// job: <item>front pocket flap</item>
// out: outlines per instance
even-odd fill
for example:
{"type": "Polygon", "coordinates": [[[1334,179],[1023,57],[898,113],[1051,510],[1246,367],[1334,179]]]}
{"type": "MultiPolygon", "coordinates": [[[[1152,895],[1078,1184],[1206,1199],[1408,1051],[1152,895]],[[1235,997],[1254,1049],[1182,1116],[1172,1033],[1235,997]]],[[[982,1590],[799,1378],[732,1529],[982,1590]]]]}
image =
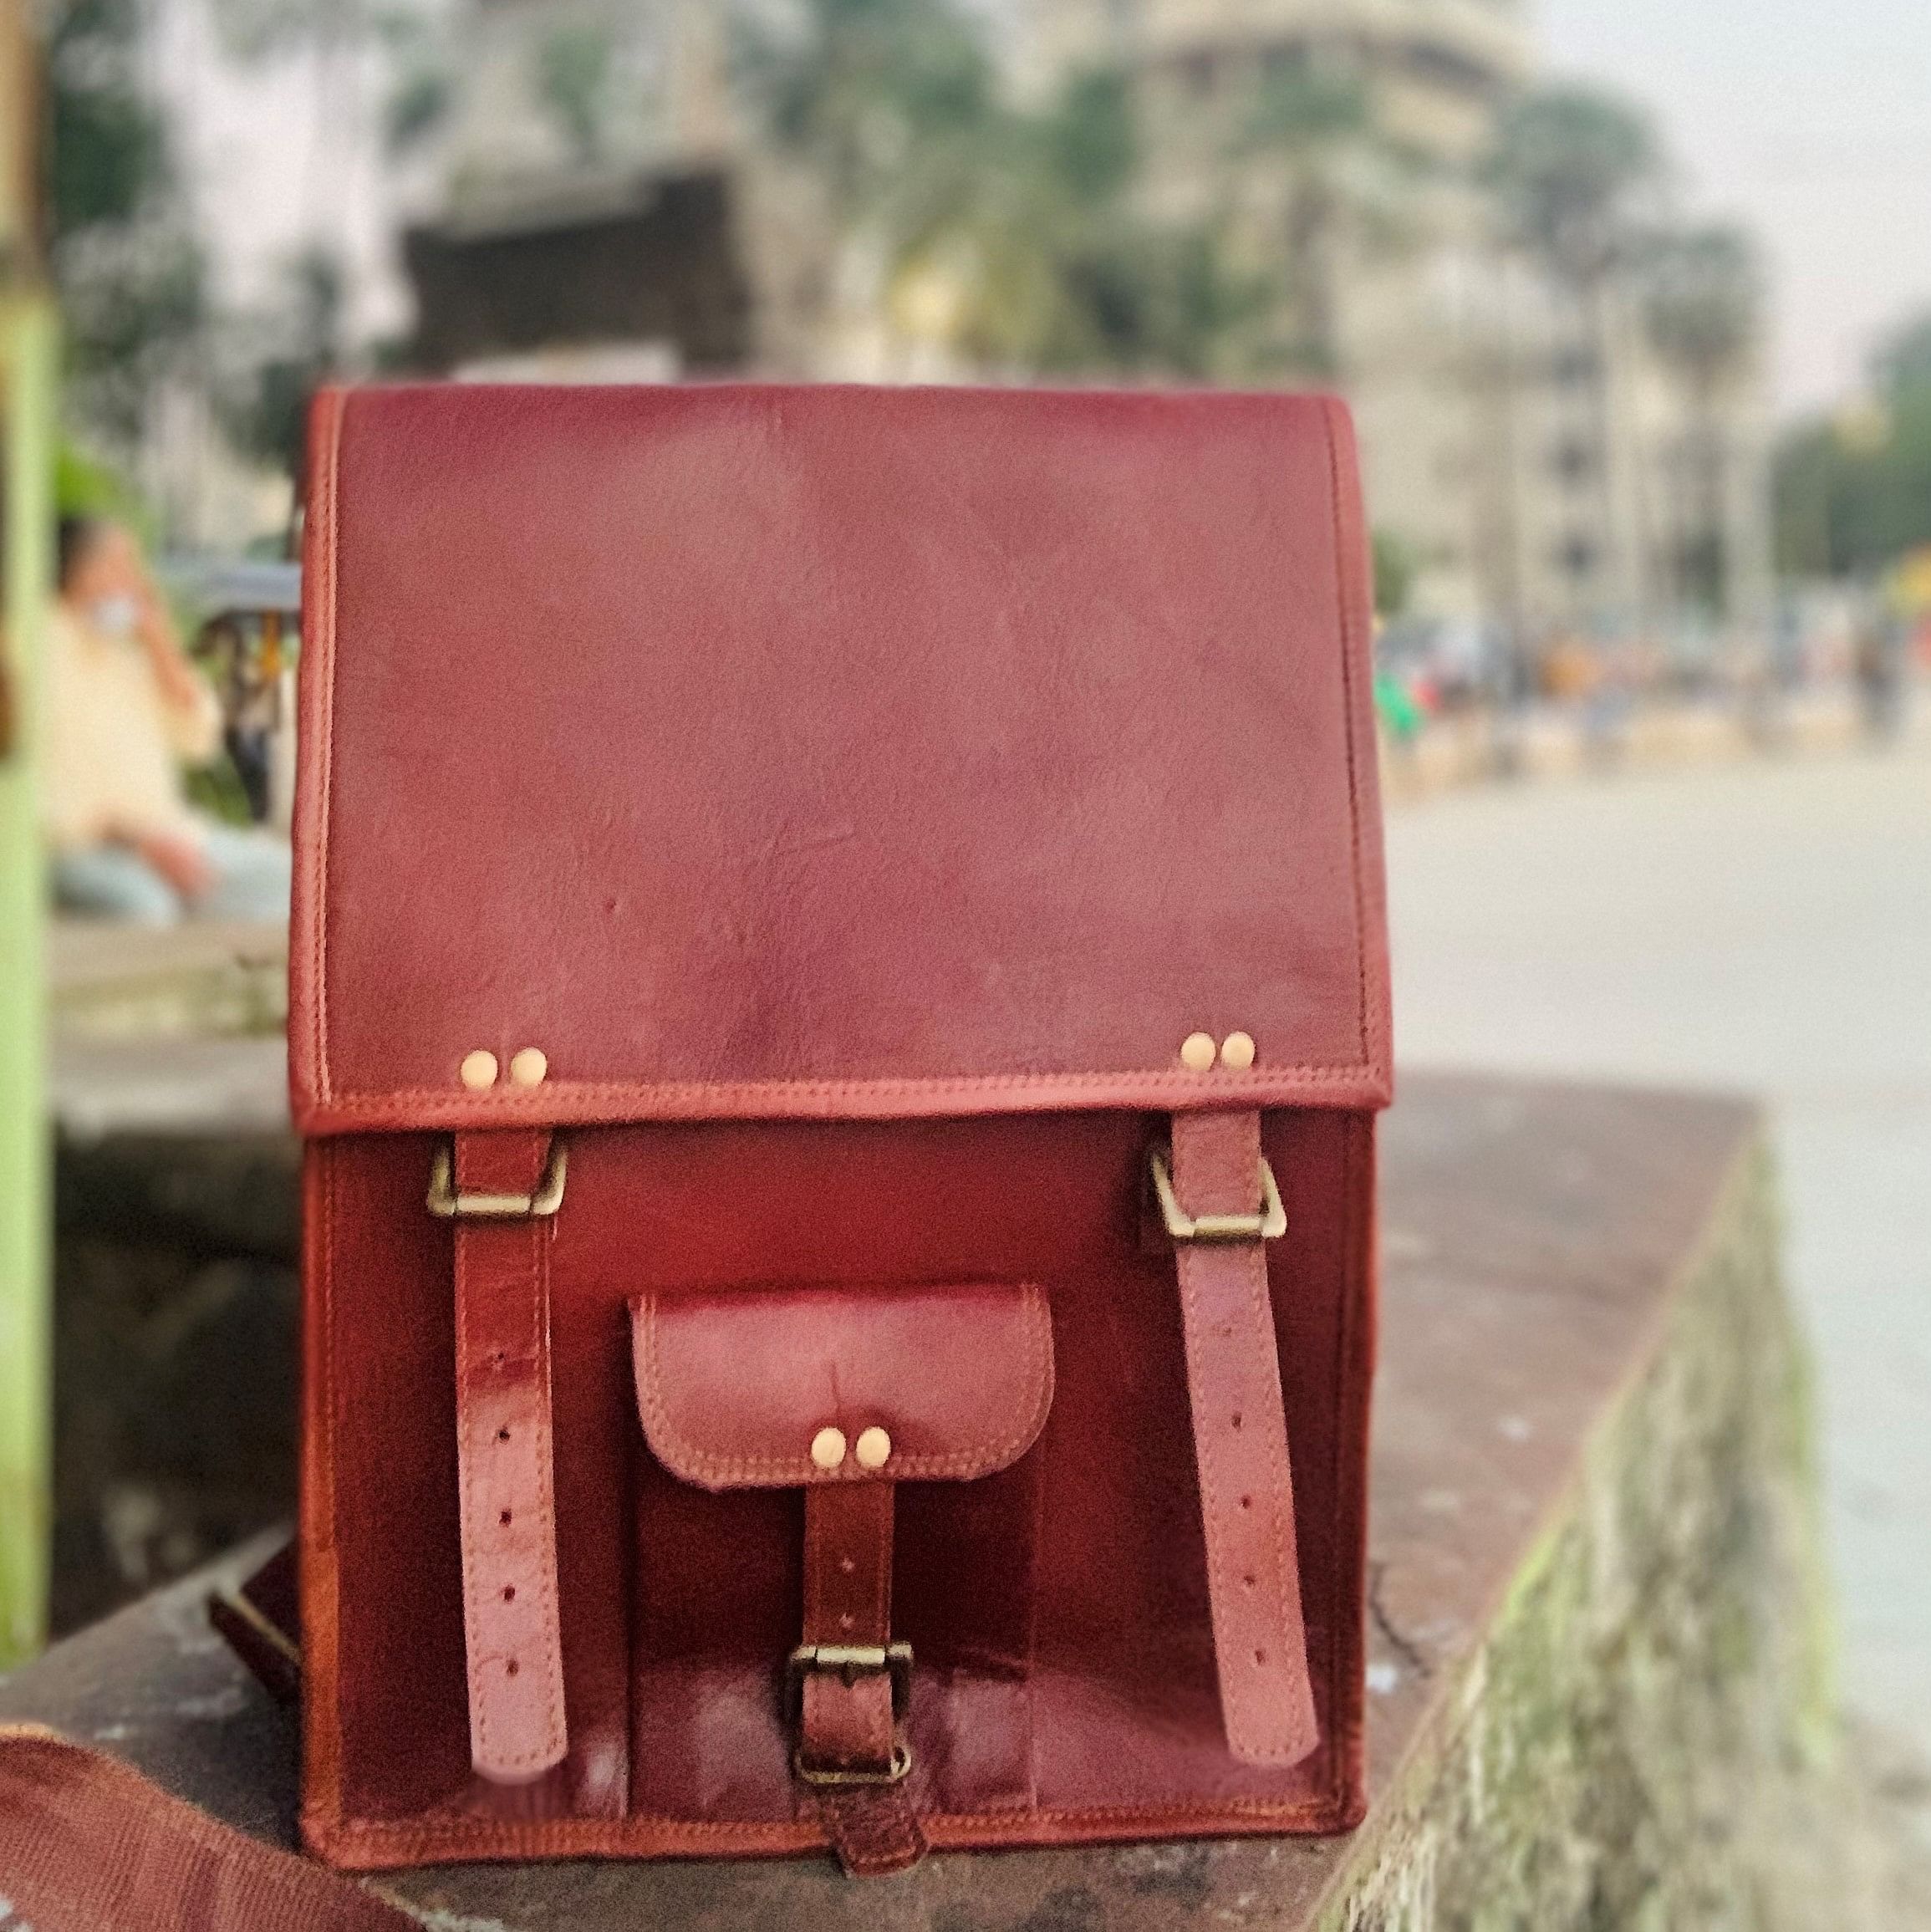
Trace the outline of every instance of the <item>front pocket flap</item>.
{"type": "Polygon", "coordinates": [[[634,1353],[641,1420],[650,1448],[674,1475],[706,1489],[792,1486],[870,1477],[908,1481],[980,1478],[1014,1463],[1037,1438],[1052,1402],[1053,1372],[1050,1314],[1043,1292],[1031,1285],[992,1283],[941,1287],[656,1291],[632,1302],[634,1353]],[[881,1467],[862,1466],[857,1445],[874,1429],[889,1436],[889,1453],[881,1467]],[[839,1432],[845,1453],[828,1469],[813,1461],[813,1443],[828,1429],[839,1432]]]}

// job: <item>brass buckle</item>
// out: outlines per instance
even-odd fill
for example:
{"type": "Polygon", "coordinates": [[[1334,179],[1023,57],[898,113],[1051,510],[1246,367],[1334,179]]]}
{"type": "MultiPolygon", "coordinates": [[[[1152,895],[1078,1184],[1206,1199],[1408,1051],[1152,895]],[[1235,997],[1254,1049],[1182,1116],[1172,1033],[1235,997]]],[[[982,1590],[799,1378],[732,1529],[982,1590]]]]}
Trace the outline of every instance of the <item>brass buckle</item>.
{"type": "Polygon", "coordinates": [[[553,1143],[544,1175],[534,1194],[524,1195],[457,1192],[454,1185],[453,1152],[449,1149],[439,1149],[434,1157],[426,1205],[431,1214],[442,1218],[512,1219],[547,1218],[556,1215],[564,1197],[567,1173],[567,1150],[560,1139],[553,1143]]]}
{"type": "MultiPolygon", "coordinates": [[[[910,1643],[899,1640],[888,1645],[800,1645],[791,1653],[787,1664],[787,1704],[794,1719],[802,1701],[803,1676],[809,1671],[838,1673],[848,1685],[859,1675],[888,1672],[890,1679],[892,1710],[895,1719],[902,1717],[909,1702],[913,1655],[910,1643]]],[[[906,1777],[911,1767],[911,1752],[905,1742],[895,1741],[889,1768],[882,1770],[813,1768],[804,1761],[802,1744],[793,1749],[793,1775],[806,1784],[828,1787],[894,1784],[906,1777]]]]}
{"type": "Polygon", "coordinates": [[[792,1767],[794,1777],[806,1784],[820,1787],[892,1785],[902,1781],[911,1769],[911,1752],[904,1742],[894,1742],[889,1769],[880,1771],[832,1770],[812,1768],[802,1762],[802,1746],[793,1750],[792,1767]]]}
{"type": "Polygon", "coordinates": [[[801,1700],[802,1680],[808,1671],[837,1672],[848,1685],[859,1675],[885,1672],[890,1675],[894,1715],[902,1716],[909,1704],[913,1654],[909,1642],[899,1641],[886,1645],[799,1645],[790,1654],[787,1665],[787,1706],[794,1714],[801,1700]]]}
{"type": "Polygon", "coordinates": [[[1272,1170],[1263,1156],[1258,1165],[1263,1198],[1262,1210],[1257,1214],[1189,1216],[1179,1205],[1164,1152],[1157,1147],[1149,1151],[1150,1173],[1167,1234],[1176,1242],[1222,1242],[1281,1238],[1287,1226],[1285,1209],[1272,1170]]]}

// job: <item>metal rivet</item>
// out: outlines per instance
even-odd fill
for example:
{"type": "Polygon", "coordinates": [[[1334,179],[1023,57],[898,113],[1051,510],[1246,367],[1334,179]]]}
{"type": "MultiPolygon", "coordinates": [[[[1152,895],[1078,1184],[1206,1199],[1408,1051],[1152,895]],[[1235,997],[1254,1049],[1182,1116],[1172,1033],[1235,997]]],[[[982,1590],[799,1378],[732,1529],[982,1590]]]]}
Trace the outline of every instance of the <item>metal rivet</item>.
{"type": "Polygon", "coordinates": [[[843,1461],[846,1452],[846,1440],[842,1431],[833,1425],[820,1429],[813,1440],[810,1449],[811,1460],[820,1469],[828,1471],[837,1469],[843,1461]]]}
{"type": "Polygon", "coordinates": [[[1222,1063],[1230,1069],[1244,1070],[1252,1066],[1256,1058],[1256,1044],[1251,1036],[1244,1031],[1236,1031],[1228,1036],[1220,1048],[1220,1058],[1222,1063]]]}
{"type": "Polygon", "coordinates": [[[1197,1032],[1187,1037],[1180,1047],[1180,1058],[1184,1066],[1191,1071],[1198,1073],[1207,1071],[1214,1064],[1216,1051],[1215,1042],[1211,1036],[1203,1032],[1197,1032]]]}
{"type": "Polygon", "coordinates": [[[477,1049],[468,1053],[461,1063],[459,1074],[463,1086],[475,1091],[485,1090],[495,1085],[498,1076],[498,1063],[495,1054],[485,1049],[477,1049]]]}
{"type": "Polygon", "coordinates": [[[882,1468],[889,1458],[892,1450],[891,1438],[884,1428],[874,1425],[863,1430],[857,1440],[854,1454],[860,1466],[869,1471],[882,1468]]]}
{"type": "Polygon", "coordinates": [[[512,1083],[521,1087],[532,1087],[541,1083],[546,1077],[548,1070],[547,1057],[541,1050],[532,1047],[518,1050],[510,1062],[509,1073],[512,1083]]]}

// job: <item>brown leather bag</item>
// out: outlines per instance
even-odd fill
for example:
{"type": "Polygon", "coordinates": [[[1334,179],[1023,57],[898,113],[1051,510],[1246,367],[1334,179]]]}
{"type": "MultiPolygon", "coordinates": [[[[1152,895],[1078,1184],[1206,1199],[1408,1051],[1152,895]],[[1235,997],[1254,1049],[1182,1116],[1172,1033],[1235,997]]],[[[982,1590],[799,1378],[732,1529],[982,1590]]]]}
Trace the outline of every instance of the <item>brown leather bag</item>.
{"type": "Polygon", "coordinates": [[[1276,396],[726,387],[568,390],[439,387],[329,393],[314,415],[308,534],[291,1060],[307,1158],[306,1440],[301,1554],[308,1842],[344,1866],[554,1854],[777,1853],[833,1845],[852,1870],[892,1869],[925,1848],[1340,1828],[1361,1813],[1364,1467],[1373,1316],[1373,1117],[1391,1087],[1366,555],[1350,426],[1334,401],[1276,396]]]}

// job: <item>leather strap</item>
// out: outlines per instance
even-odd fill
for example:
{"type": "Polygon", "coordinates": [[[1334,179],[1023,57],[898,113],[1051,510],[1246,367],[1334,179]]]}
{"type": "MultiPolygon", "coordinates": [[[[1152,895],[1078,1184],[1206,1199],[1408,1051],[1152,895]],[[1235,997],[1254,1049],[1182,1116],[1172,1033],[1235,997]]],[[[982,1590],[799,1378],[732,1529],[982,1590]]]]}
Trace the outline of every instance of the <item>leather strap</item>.
{"type": "MultiPolygon", "coordinates": [[[[887,1670],[806,1667],[802,1675],[797,1765],[828,1826],[840,1862],[853,1876],[878,1876],[905,1868],[924,1857],[927,1846],[901,1782],[889,1782],[897,1743],[892,1678],[887,1670]],[[812,1782],[812,1772],[853,1775],[882,1782],[844,1783],[812,1782]]],[[[806,1487],[802,1644],[808,1650],[822,1647],[885,1649],[889,1644],[894,1484],[880,1480],[815,1484],[806,1487]]]]}
{"type": "MultiPolygon", "coordinates": [[[[1318,1742],[1299,1592],[1292,1478],[1278,1355],[1262,1239],[1177,1243],[1177,1262],[1223,1724],[1230,1752],[1244,1763],[1278,1767],[1298,1763],[1318,1742]]],[[[1254,1214],[1261,1204],[1260,1113],[1246,1111],[1176,1114],[1172,1123],[1172,1180],[1180,1206],[1190,1216],[1254,1214]]]]}
{"type": "Polygon", "coordinates": [[[11,1932],[418,1932],[419,1921],[338,1873],[250,1838],[165,1792],[128,1766],[32,1726],[0,1726],[0,1923],[11,1932]]]}
{"type": "MultiPolygon", "coordinates": [[[[553,1223],[549,1218],[458,1218],[455,1222],[456,1409],[462,1570],[472,1766],[481,1777],[502,1784],[527,1783],[565,1759],[568,1747],[558,1590],[550,1394],[549,1264],[553,1223]]],[[[458,1134],[454,1173],[458,1194],[532,1195],[550,1159],[548,1131],[518,1129],[458,1134]]]]}

